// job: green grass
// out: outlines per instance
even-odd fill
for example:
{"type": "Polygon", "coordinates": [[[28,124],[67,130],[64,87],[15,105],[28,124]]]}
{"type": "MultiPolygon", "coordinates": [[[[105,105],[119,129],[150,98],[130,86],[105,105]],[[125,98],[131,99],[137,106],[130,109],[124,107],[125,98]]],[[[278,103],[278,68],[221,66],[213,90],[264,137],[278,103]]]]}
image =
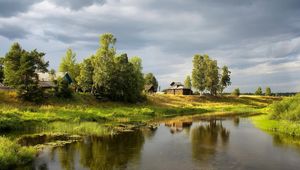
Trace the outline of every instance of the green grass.
{"type": "Polygon", "coordinates": [[[291,135],[292,136],[300,136],[300,95],[297,95],[293,97],[289,97],[285,98],[281,101],[276,102],[271,105],[267,108],[266,109],[268,114],[261,116],[253,118],[253,121],[256,126],[262,129],[267,131],[291,135]]]}
{"type": "Polygon", "coordinates": [[[3,137],[0,137],[0,169],[12,169],[16,167],[17,166],[24,165],[33,160],[36,153],[36,150],[32,147],[23,147],[16,143],[17,142],[12,141],[7,138],[3,137]]]}

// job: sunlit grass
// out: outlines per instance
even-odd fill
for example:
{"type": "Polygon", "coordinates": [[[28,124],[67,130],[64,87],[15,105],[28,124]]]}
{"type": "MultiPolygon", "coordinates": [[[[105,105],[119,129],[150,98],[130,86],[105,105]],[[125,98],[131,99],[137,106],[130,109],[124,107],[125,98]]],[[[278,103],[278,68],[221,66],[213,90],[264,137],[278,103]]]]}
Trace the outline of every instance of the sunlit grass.
{"type": "Polygon", "coordinates": [[[17,142],[12,141],[7,138],[3,137],[0,137],[0,169],[12,169],[16,167],[17,166],[23,165],[33,160],[35,153],[36,155],[36,150],[32,147],[23,147],[16,143],[17,142]]]}

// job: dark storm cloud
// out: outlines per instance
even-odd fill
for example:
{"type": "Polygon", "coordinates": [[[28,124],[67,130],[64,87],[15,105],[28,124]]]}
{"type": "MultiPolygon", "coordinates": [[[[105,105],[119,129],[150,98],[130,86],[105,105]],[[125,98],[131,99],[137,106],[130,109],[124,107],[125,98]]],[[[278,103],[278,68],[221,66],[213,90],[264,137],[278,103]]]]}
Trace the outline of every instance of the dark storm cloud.
{"type": "MultiPolygon", "coordinates": [[[[112,32],[117,38],[117,49],[130,55],[139,55],[143,58],[145,71],[156,73],[162,84],[167,84],[171,79],[182,80],[191,70],[192,56],[196,53],[207,54],[216,59],[222,65],[227,64],[233,71],[233,83],[246,87],[245,82],[237,74],[241,72],[249,77],[254,77],[255,83],[263,82],[267,80],[273,84],[281,80],[290,81],[282,76],[286,73],[293,77],[297,74],[293,73],[299,61],[294,66],[292,62],[300,60],[300,0],[207,0],[112,0],[46,0],[4,1],[0,0],[0,35],[9,39],[26,39],[26,44],[34,46],[38,40],[44,43],[63,44],[62,48],[71,47],[80,54],[87,56],[94,52],[99,45],[99,35],[105,32],[112,32]],[[265,74],[272,74],[272,81],[264,78],[265,74]],[[283,73],[279,75],[275,69],[280,69],[283,73]],[[21,23],[22,27],[16,27],[21,23]]],[[[51,56],[51,51],[65,51],[62,49],[48,49],[51,56]]],[[[53,60],[53,65],[57,66],[60,60],[53,60]]],[[[54,47],[59,48],[61,45],[54,47]]]]}
{"type": "Polygon", "coordinates": [[[8,17],[17,15],[18,13],[25,12],[29,9],[30,6],[37,2],[42,1],[40,0],[0,0],[0,17],[8,17]]]}
{"type": "Polygon", "coordinates": [[[73,10],[78,10],[85,7],[90,6],[94,4],[102,4],[106,1],[104,0],[49,0],[54,2],[59,6],[63,6],[69,8],[73,10]]]}
{"type": "Polygon", "coordinates": [[[8,39],[12,40],[18,38],[26,38],[28,34],[30,34],[29,32],[22,28],[14,25],[8,25],[4,24],[6,25],[0,25],[0,35],[7,38],[8,39]]]}

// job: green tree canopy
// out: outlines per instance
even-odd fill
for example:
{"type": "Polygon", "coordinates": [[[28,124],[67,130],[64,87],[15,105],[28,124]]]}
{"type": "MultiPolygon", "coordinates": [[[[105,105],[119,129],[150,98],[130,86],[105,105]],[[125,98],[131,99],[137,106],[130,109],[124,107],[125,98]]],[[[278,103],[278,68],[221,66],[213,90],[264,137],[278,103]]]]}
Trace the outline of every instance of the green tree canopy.
{"type": "Polygon", "coordinates": [[[69,50],[68,48],[64,57],[62,57],[62,60],[59,67],[59,71],[62,72],[68,72],[71,77],[76,84],[76,78],[79,74],[80,71],[79,68],[78,64],[76,62],[76,55],[69,47],[69,50]]]}
{"type": "Polygon", "coordinates": [[[129,61],[127,54],[116,55],[115,46],[116,39],[111,33],[107,33],[100,36],[100,47],[97,51],[94,57],[92,57],[93,75],[93,93],[99,97],[104,97],[109,99],[114,100],[129,102],[134,102],[138,100],[141,96],[144,84],[143,76],[142,71],[142,62],[140,58],[134,57],[129,61]]]}
{"type": "Polygon", "coordinates": [[[240,94],[240,90],[241,89],[237,88],[233,90],[232,95],[235,96],[239,96],[240,94]]]}
{"type": "Polygon", "coordinates": [[[80,65],[80,71],[79,75],[76,79],[76,82],[77,80],[79,86],[83,92],[91,91],[89,92],[91,92],[93,84],[93,73],[94,69],[91,60],[92,57],[84,60],[80,65]]]}
{"type": "Polygon", "coordinates": [[[190,76],[188,75],[185,80],[184,83],[185,87],[190,88],[192,88],[192,85],[190,76]]]}
{"type": "Polygon", "coordinates": [[[147,73],[144,78],[145,82],[145,85],[153,85],[154,87],[154,91],[157,91],[158,85],[158,83],[156,77],[152,74],[154,73],[147,73]]]}
{"type": "Polygon", "coordinates": [[[206,80],[205,77],[206,64],[204,60],[204,57],[198,54],[197,53],[194,57],[193,62],[192,81],[192,85],[193,87],[201,92],[203,92],[204,91],[206,86],[205,83],[206,80]]]}
{"type": "Polygon", "coordinates": [[[223,93],[224,89],[228,86],[231,85],[231,81],[230,76],[231,72],[229,70],[227,66],[223,66],[222,68],[222,72],[221,77],[219,84],[220,88],[219,91],[220,89],[220,93],[223,93]]]}
{"type": "Polygon", "coordinates": [[[262,88],[260,87],[258,87],[257,91],[256,89],[255,95],[262,95],[262,88]]]}
{"type": "Polygon", "coordinates": [[[271,88],[270,87],[266,87],[265,95],[267,96],[271,96],[272,95],[271,88]]]}
{"type": "Polygon", "coordinates": [[[0,83],[2,83],[4,78],[4,69],[3,71],[4,67],[3,69],[4,65],[4,58],[0,57],[0,83]]]}
{"type": "Polygon", "coordinates": [[[113,78],[114,70],[114,58],[116,53],[115,48],[114,46],[116,42],[116,38],[111,34],[110,33],[106,33],[101,35],[100,40],[100,46],[96,53],[92,59],[92,63],[94,68],[93,80],[93,84],[94,94],[98,95],[99,96],[108,96],[113,93],[114,89],[110,88],[113,86],[114,82],[114,76],[113,78]]]}
{"type": "Polygon", "coordinates": [[[43,57],[44,57],[45,53],[39,52],[35,50],[28,52],[22,49],[18,43],[14,43],[5,57],[5,72],[4,70],[5,78],[5,83],[8,85],[17,89],[18,95],[21,99],[29,101],[37,102],[41,101],[43,94],[42,90],[39,88],[38,83],[39,81],[37,72],[46,72],[48,67],[49,63],[44,61],[43,57]]]}

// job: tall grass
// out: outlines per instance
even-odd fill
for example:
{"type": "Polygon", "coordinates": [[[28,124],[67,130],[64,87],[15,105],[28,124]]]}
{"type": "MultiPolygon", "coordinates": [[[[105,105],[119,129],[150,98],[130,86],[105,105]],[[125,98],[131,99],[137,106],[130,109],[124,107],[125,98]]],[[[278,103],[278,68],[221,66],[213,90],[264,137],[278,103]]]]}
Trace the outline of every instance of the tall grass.
{"type": "Polygon", "coordinates": [[[12,141],[7,138],[3,137],[0,137],[0,169],[4,169],[2,170],[8,169],[12,169],[18,166],[26,164],[34,159],[35,153],[36,155],[36,151],[34,148],[30,147],[23,147],[16,143],[17,142],[12,141]]]}
{"type": "Polygon", "coordinates": [[[270,117],[271,119],[280,120],[299,121],[300,121],[300,94],[297,95],[293,97],[286,98],[279,102],[277,102],[272,105],[271,106],[271,112],[270,117]]]}

